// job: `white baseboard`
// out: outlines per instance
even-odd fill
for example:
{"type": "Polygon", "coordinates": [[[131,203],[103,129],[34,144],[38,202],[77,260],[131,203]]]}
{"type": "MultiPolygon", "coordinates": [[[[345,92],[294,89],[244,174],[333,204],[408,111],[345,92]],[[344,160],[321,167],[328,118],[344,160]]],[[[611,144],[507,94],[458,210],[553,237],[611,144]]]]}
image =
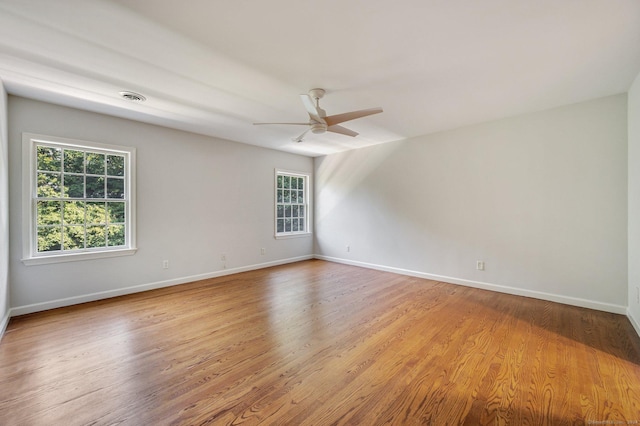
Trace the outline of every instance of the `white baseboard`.
{"type": "Polygon", "coordinates": [[[16,316],[57,308],[119,296],[172,286],[196,281],[200,280],[213,278],[254,270],[312,259],[313,255],[308,255],[269,262],[222,270],[201,274],[134,286],[76,296],[67,298],[27,305],[12,308],[6,319],[7,323],[9,316],[16,316]]]}
{"type": "Polygon", "coordinates": [[[356,261],[340,258],[318,255],[314,255],[316,259],[324,260],[372,269],[432,280],[455,284],[514,295],[529,297],[543,300],[619,314],[627,315],[627,307],[590,300],[543,292],[482,282],[425,273],[423,272],[356,261]]]}
{"type": "Polygon", "coordinates": [[[636,331],[640,336],[640,325],[629,313],[627,307],[590,300],[494,284],[432,274],[399,268],[320,255],[309,255],[228,269],[202,274],[111,290],[16,307],[10,309],[0,323],[0,339],[8,324],[10,317],[109,298],[177,285],[200,280],[218,277],[316,258],[317,259],[416,277],[515,295],[528,297],[619,314],[626,315],[629,319],[636,331]]]}
{"type": "Polygon", "coordinates": [[[638,322],[629,310],[628,309],[626,315],[638,335],[639,337],[640,335],[640,325],[638,322]]]}

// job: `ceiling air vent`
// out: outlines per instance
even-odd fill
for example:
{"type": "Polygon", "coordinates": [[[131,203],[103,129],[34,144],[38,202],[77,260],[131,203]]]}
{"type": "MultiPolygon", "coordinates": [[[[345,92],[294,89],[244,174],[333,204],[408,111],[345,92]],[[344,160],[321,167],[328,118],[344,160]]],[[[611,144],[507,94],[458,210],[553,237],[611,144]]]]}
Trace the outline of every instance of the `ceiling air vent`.
{"type": "Polygon", "coordinates": [[[123,92],[119,92],[121,97],[127,100],[137,102],[144,102],[146,99],[146,97],[138,93],[129,91],[121,91],[123,92]]]}

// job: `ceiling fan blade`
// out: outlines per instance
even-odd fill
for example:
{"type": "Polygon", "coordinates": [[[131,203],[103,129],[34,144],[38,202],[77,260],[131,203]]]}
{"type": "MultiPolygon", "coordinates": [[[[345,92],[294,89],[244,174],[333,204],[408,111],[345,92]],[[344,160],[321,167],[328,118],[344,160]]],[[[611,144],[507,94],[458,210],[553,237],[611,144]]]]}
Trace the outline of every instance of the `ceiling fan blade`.
{"type": "Polygon", "coordinates": [[[383,109],[379,107],[355,111],[339,114],[329,116],[324,119],[328,126],[333,126],[340,123],[371,115],[383,112],[383,109]]]}
{"type": "Polygon", "coordinates": [[[309,123],[299,123],[285,122],[281,122],[279,123],[253,123],[253,125],[309,125],[309,123]]]}
{"type": "Polygon", "coordinates": [[[341,134],[354,137],[358,135],[358,133],[356,132],[341,126],[337,125],[332,125],[334,126],[328,126],[327,131],[341,134]]]}
{"type": "Polygon", "coordinates": [[[312,119],[318,122],[323,122],[315,105],[314,104],[312,99],[306,94],[301,94],[300,97],[305,108],[312,119]]]}
{"type": "Polygon", "coordinates": [[[292,141],[297,142],[299,143],[303,141],[304,136],[312,129],[310,128],[306,130],[301,134],[298,137],[292,138],[292,141]]]}

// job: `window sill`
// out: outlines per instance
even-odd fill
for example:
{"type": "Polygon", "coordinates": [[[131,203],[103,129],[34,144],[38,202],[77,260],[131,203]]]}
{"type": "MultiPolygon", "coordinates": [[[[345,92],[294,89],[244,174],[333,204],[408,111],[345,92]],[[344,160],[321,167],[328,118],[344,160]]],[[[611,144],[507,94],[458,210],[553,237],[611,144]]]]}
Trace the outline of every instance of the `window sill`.
{"type": "Polygon", "coordinates": [[[86,252],[69,254],[32,257],[22,259],[22,262],[27,266],[48,264],[87,260],[125,256],[136,254],[137,248],[127,249],[112,250],[97,252],[86,252]]]}
{"type": "Polygon", "coordinates": [[[305,233],[287,234],[277,234],[275,235],[275,239],[286,239],[295,238],[308,237],[312,236],[312,232],[303,232],[305,233]]]}

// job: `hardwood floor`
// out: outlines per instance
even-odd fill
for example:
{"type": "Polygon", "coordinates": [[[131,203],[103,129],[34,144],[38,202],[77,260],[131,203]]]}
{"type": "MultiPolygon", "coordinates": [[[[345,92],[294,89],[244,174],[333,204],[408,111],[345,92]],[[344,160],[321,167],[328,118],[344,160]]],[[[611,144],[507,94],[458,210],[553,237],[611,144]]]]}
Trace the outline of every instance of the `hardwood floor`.
{"type": "Polygon", "coordinates": [[[314,260],[13,318],[0,345],[0,425],[47,425],[284,424],[301,425],[452,424],[489,425],[640,424],[640,340],[624,316],[314,260]]]}

